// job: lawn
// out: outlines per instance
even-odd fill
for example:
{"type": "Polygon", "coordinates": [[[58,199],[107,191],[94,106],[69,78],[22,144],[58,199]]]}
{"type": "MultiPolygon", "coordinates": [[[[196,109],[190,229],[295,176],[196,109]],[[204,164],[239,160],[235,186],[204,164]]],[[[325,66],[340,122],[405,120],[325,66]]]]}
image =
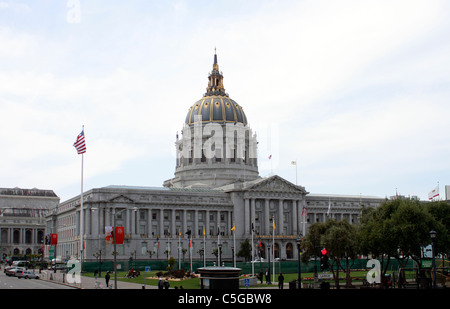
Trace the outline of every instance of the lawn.
{"type": "MultiPolygon", "coordinates": [[[[155,278],[156,279],[149,279],[149,277],[156,277],[156,273],[161,271],[157,271],[145,272],[141,272],[141,275],[135,278],[125,278],[128,272],[124,271],[117,271],[117,280],[122,281],[135,283],[143,285],[150,285],[157,286],[159,280],[155,278]]],[[[169,278],[170,288],[183,286],[183,288],[188,289],[200,289],[200,278],[192,278],[194,279],[176,280],[170,280],[169,278]]],[[[94,273],[83,273],[83,276],[94,277],[94,273]]],[[[111,280],[115,279],[114,278],[114,274],[111,274],[111,280]]],[[[166,277],[161,277],[164,279],[166,277]]],[[[104,273],[101,274],[104,276],[104,273]]]]}
{"type": "MultiPolygon", "coordinates": [[[[117,271],[117,278],[119,281],[123,281],[135,283],[143,285],[149,285],[158,286],[158,279],[149,279],[149,277],[156,277],[156,273],[160,271],[142,272],[140,276],[136,278],[126,278],[127,272],[123,271],[117,271]]],[[[200,278],[194,278],[192,279],[186,279],[178,281],[173,280],[169,280],[170,284],[170,288],[178,287],[179,289],[181,286],[185,289],[200,289],[200,278]]],[[[360,282],[361,279],[366,277],[368,271],[354,271],[352,273],[353,283],[360,282]]],[[[298,278],[298,273],[290,273],[288,274],[283,274],[285,283],[289,283],[289,282],[298,278]]],[[[312,283],[314,274],[312,273],[302,273],[302,281],[312,283]]],[[[339,276],[341,284],[345,282],[345,274],[341,272],[339,276]]],[[[254,288],[263,287],[267,286],[264,279],[262,285],[258,279],[258,285],[253,287],[254,288]]],[[[82,275],[90,277],[94,277],[94,273],[85,273],[82,275]]],[[[273,282],[271,283],[276,285],[278,281],[278,274],[275,274],[275,283],[273,282]]],[[[334,280],[326,280],[331,283],[334,284],[334,280]]],[[[113,273],[110,277],[114,278],[113,273]]],[[[271,280],[273,279],[273,275],[271,275],[271,280]]]]}

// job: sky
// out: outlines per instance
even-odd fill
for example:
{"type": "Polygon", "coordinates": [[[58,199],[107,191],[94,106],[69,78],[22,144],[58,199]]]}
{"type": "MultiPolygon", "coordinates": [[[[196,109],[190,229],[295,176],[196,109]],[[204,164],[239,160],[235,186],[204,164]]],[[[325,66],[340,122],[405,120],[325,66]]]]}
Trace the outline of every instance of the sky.
{"type": "Polygon", "coordinates": [[[83,157],[83,191],[110,185],[161,187],[164,181],[173,177],[175,170],[175,136],[181,131],[188,109],[205,93],[216,47],[219,67],[224,77],[224,86],[230,97],[243,107],[251,128],[258,136],[259,174],[264,177],[276,174],[317,194],[365,195],[387,197],[399,194],[427,200],[428,193],[438,185],[443,199],[445,185],[450,185],[450,1],[370,1],[196,0],[160,1],[138,0],[47,0],[25,1],[0,0],[0,156],[0,187],[51,189],[64,201],[81,193],[81,157],[72,146],[84,126],[87,150],[83,157]]]}

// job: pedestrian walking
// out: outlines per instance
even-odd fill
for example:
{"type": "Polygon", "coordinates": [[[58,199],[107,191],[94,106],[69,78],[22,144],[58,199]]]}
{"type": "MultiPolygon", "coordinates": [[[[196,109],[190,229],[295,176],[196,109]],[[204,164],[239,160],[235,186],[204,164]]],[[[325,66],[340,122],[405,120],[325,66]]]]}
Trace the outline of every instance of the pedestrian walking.
{"type": "Polygon", "coordinates": [[[284,277],[281,272],[280,275],[278,277],[278,285],[279,289],[283,289],[284,279],[284,277]]]}
{"type": "Polygon", "coordinates": [[[111,272],[108,271],[105,276],[105,278],[106,286],[109,287],[110,274],[109,276],[109,273],[111,272]]]}
{"type": "Polygon", "coordinates": [[[159,277],[158,285],[158,289],[163,289],[164,288],[164,284],[161,277],[160,279],[159,277]]]}
{"type": "Polygon", "coordinates": [[[169,289],[170,285],[168,279],[166,278],[164,282],[164,289],[169,289]]]}

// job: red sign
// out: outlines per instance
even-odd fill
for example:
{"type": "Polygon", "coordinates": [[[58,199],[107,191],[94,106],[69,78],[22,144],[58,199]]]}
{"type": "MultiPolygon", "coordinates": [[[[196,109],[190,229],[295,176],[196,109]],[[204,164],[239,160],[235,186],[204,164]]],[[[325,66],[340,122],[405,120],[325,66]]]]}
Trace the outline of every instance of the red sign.
{"type": "Polygon", "coordinates": [[[116,244],[123,244],[124,240],[124,227],[115,227],[115,240],[116,244]]]}
{"type": "Polygon", "coordinates": [[[58,237],[57,234],[51,234],[51,245],[55,245],[55,246],[57,245],[57,241],[58,237]]]}
{"type": "Polygon", "coordinates": [[[323,248],[321,251],[322,255],[326,255],[327,253],[327,249],[323,248]]]}

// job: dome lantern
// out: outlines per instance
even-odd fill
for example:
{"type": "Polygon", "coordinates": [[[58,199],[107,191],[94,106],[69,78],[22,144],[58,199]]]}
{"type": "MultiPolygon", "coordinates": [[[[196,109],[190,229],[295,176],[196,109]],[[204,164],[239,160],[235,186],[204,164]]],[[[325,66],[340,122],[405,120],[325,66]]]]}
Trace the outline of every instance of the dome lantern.
{"type": "Polygon", "coordinates": [[[217,55],[215,52],[214,57],[213,69],[208,77],[209,82],[208,83],[207,91],[203,96],[203,98],[194,103],[190,108],[185,119],[185,124],[191,125],[197,122],[201,120],[202,123],[212,122],[231,123],[242,123],[245,127],[247,124],[247,119],[242,107],[229,97],[224,88],[223,81],[223,74],[219,70],[219,66],[217,60],[217,55]]]}

